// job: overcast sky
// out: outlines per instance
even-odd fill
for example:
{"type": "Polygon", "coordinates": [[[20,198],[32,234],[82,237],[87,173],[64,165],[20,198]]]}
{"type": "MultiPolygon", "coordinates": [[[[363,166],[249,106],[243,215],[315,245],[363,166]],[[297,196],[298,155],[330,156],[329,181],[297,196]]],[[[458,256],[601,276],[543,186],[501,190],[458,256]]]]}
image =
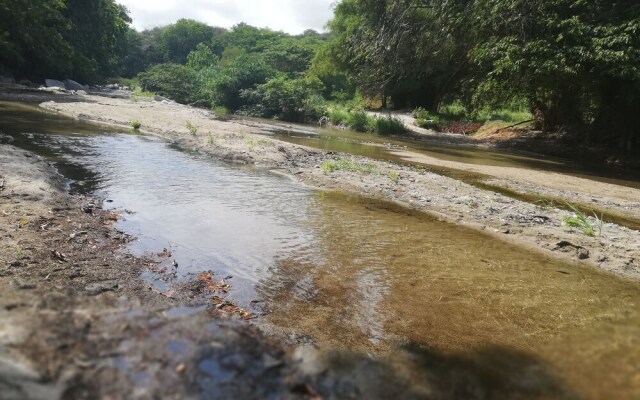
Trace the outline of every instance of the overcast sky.
{"type": "Polygon", "coordinates": [[[215,26],[230,27],[241,22],[260,27],[266,27],[294,34],[300,33],[307,29],[322,31],[326,23],[332,16],[332,5],[336,0],[116,0],[128,8],[135,28],[139,30],[172,23],[181,18],[188,18],[198,20],[215,26]]]}

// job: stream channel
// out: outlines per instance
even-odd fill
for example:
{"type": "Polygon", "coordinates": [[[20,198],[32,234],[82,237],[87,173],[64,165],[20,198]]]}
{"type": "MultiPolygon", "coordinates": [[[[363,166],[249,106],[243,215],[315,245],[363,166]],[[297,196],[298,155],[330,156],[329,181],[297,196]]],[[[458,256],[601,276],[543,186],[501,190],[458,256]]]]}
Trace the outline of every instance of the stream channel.
{"type": "MultiPolygon", "coordinates": [[[[135,254],[156,253],[169,248],[177,264],[178,279],[211,270],[217,278],[231,276],[229,299],[259,315],[255,322],[267,333],[292,344],[311,345],[353,360],[375,360],[388,369],[388,380],[398,373],[410,377],[416,393],[428,398],[431,388],[444,381],[477,386],[490,398],[640,399],[640,285],[587,267],[561,262],[498,240],[485,234],[387,203],[348,195],[315,190],[264,169],[229,165],[205,155],[183,151],[158,138],[115,131],[37,111],[11,103],[0,103],[0,131],[15,138],[15,144],[53,161],[69,182],[71,191],[105,198],[104,208],[126,211],[117,228],[137,238],[128,249],[135,254]]],[[[462,398],[456,386],[439,389],[453,398],[462,398]]],[[[163,276],[144,276],[162,290],[163,276]]]]}

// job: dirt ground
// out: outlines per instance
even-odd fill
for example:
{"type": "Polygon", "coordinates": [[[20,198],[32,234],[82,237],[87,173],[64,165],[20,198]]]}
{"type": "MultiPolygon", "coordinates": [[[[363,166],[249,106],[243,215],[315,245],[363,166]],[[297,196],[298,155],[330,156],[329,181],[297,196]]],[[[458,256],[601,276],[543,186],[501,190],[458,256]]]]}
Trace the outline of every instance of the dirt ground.
{"type": "MultiPolygon", "coordinates": [[[[514,243],[574,261],[577,266],[593,266],[633,279],[640,279],[640,232],[610,223],[604,223],[601,236],[591,237],[576,229],[570,229],[562,225],[563,217],[572,214],[554,207],[521,201],[425,170],[352,156],[356,163],[373,165],[374,174],[344,171],[325,172],[320,166],[328,160],[337,159],[340,155],[266,138],[263,134],[273,131],[273,127],[266,123],[237,120],[226,121],[206,111],[165,101],[113,99],[95,96],[83,96],[84,102],[46,102],[41,105],[45,109],[80,119],[126,127],[134,120],[141,122],[143,132],[161,136],[183,147],[198,150],[229,161],[269,166],[302,182],[327,190],[342,190],[389,200],[437,215],[444,220],[482,230],[514,243]],[[194,134],[187,127],[187,123],[198,128],[194,134]]],[[[537,193],[571,202],[597,204],[599,208],[640,219],[640,190],[607,183],[598,182],[559,173],[520,168],[475,165],[437,159],[420,154],[405,151],[401,154],[406,160],[473,173],[480,173],[492,178],[489,183],[524,193],[537,193]]]]}

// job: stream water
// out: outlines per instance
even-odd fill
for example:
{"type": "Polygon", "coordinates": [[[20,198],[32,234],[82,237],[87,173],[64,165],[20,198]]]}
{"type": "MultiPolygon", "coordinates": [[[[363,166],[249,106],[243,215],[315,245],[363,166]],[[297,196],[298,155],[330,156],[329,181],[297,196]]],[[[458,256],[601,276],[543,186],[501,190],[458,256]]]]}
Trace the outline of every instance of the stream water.
{"type": "Polygon", "coordinates": [[[386,203],[341,194],[316,191],[265,170],[231,166],[202,155],[178,150],[160,139],[111,131],[0,102],[0,131],[15,138],[15,144],[50,158],[71,181],[71,190],[95,194],[110,201],[104,205],[115,210],[131,210],[117,227],[139,238],[130,246],[133,253],[158,252],[169,248],[178,264],[178,277],[210,270],[219,277],[232,276],[230,298],[246,308],[256,300],[263,315],[256,321],[266,332],[296,343],[314,343],[324,351],[340,353],[347,370],[363,359],[378,366],[384,379],[405,381],[416,398],[466,398],[472,391],[477,398],[550,398],[629,399],[640,398],[640,285],[588,268],[560,262],[514,246],[474,231],[386,203]]]}

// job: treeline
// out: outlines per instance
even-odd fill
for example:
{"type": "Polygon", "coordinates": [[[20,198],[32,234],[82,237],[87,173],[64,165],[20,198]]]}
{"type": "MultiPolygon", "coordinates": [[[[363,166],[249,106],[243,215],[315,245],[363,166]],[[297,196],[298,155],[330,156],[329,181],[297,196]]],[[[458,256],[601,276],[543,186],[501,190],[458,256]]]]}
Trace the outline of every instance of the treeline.
{"type": "Polygon", "coordinates": [[[122,69],[122,60],[125,59],[128,51],[126,38],[131,29],[129,25],[131,21],[125,8],[112,0],[0,0],[0,74],[35,80],[49,78],[60,79],[69,78],[84,82],[94,82],[110,76],[120,75],[122,69]]]}
{"type": "Polygon", "coordinates": [[[334,18],[330,24],[333,40],[322,52],[339,70],[347,71],[364,94],[390,99],[395,107],[421,107],[436,113],[444,105],[458,99],[470,110],[499,107],[524,101],[535,118],[535,129],[567,132],[573,141],[615,148],[625,153],[640,149],[640,3],[636,0],[597,1],[561,0],[344,0],[337,5],[334,18]]]}
{"type": "Polygon", "coordinates": [[[317,74],[312,72],[312,64],[317,51],[328,39],[328,35],[309,30],[300,35],[291,35],[267,29],[240,24],[228,30],[214,27],[192,20],[180,20],[174,24],[135,34],[134,47],[130,50],[126,65],[127,77],[136,77],[136,83],[144,90],[162,95],[183,103],[206,107],[224,108],[229,112],[265,117],[276,117],[291,121],[317,121],[324,115],[324,100],[354,96],[355,88],[349,86],[343,74],[317,74]]]}
{"type": "Polygon", "coordinates": [[[321,119],[365,131],[401,131],[394,121],[371,120],[361,110],[381,107],[413,109],[421,122],[436,128],[458,119],[472,124],[505,115],[487,110],[518,109],[534,120],[534,128],[547,132],[562,132],[571,140],[631,153],[640,150],[640,3],[636,0],[594,1],[572,0],[343,0],[337,3],[328,34],[309,31],[297,36],[241,24],[227,30],[190,20],[141,32],[132,29],[126,9],[111,0],[0,0],[0,74],[37,79],[48,77],[72,78],[85,83],[95,83],[110,77],[130,78],[137,87],[189,104],[248,115],[315,122],[321,119]]]}

